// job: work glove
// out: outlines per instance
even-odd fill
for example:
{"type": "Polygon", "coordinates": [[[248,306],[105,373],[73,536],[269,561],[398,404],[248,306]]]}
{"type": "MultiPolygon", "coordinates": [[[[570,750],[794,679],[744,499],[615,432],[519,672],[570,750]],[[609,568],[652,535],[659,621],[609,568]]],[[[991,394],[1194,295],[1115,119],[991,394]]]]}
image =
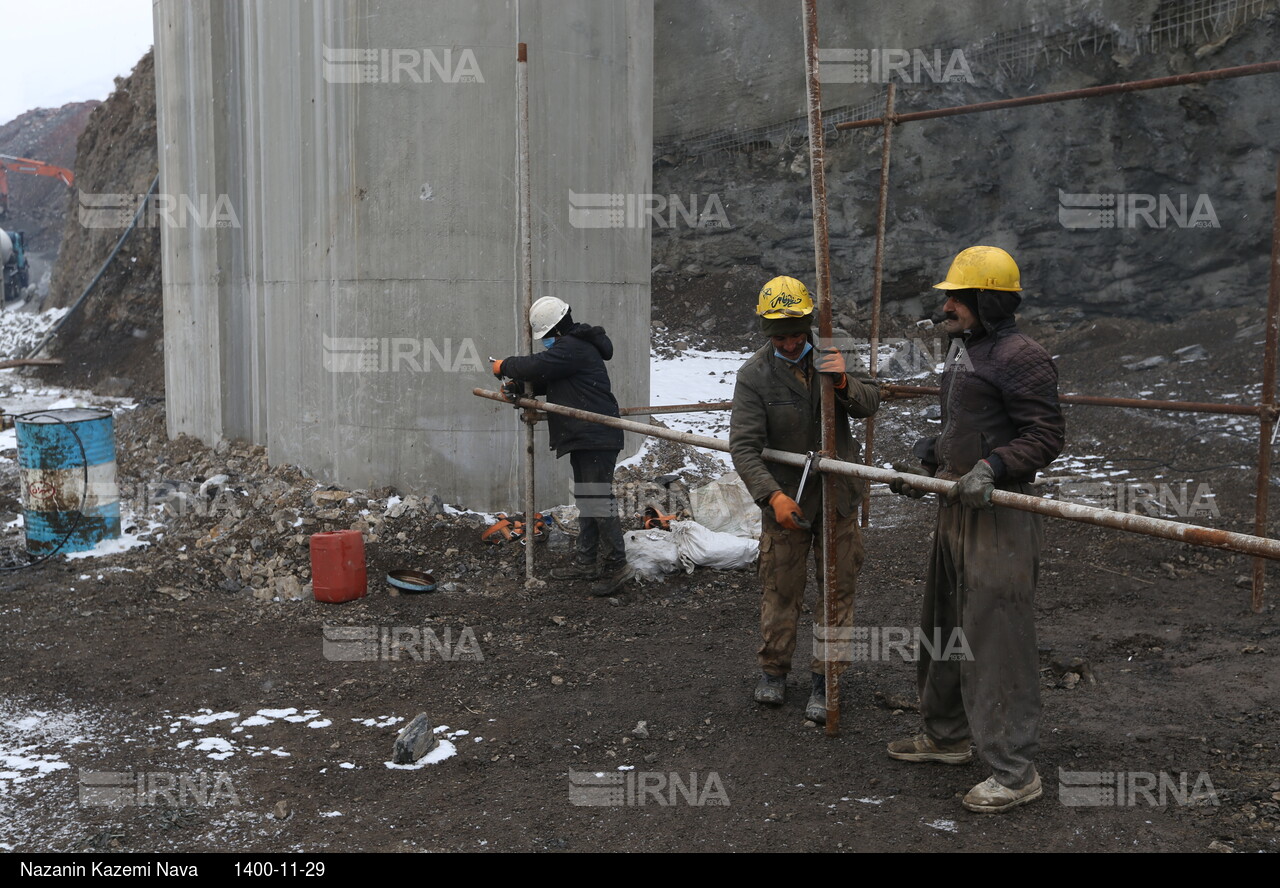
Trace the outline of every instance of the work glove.
{"type": "MultiPolygon", "coordinates": [[[[894,493],[914,499],[922,498],[928,491],[913,486],[904,478],[895,478],[888,483],[888,487],[894,493]]],[[[914,467],[904,463],[894,463],[892,468],[896,471],[905,475],[919,474],[914,467]]]]}
{"type": "Polygon", "coordinates": [[[843,389],[847,386],[846,367],[845,359],[839,350],[834,346],[826,349],[818,356],[815,365],[818,372],[835,376],[834,383],[836,389],[843,389]]]}
{"type": "Polygon", "coordinates": [[[948,501],[953,502],[958,500],[964,506],[974,509],[992,509],[991,497],[995,488],[994,468],[985,460],[980,460],[967,474],[962,477],[948,493],[948,501]]]}
{"type": "Polygon", "coordinates": [[[491,367],[494,376],[500,380],[503,376],[501,369],[503,364],[503,360],[492,360],[491,367]]]}
{"type": "Polygon", "coordinates": [[[801,530],[805,528],[798,522],[804,521],[804,515],[798,504],[790,497],[779,490],[770,495],[769,503],[773,510],[774,516],[778,524],[789,530],[801,530]]]}
{"type": "Polygon", "coordinates": [[[514,380],[509,380],[502,385],[502,391],[509,401],[514,401],[524,396],[524,385],[520,381],[514,380]]]}

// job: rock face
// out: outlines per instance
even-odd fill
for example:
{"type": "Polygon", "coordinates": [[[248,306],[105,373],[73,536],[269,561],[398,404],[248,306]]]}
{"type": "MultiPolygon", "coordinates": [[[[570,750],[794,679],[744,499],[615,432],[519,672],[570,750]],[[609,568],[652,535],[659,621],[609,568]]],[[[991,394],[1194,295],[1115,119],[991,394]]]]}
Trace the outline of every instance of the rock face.
{"type": "MultiPolygon", "coordinates": [[[[67,360],[63,367],[45,369],[40,376],[55,384],[95,388],[103,381],[114,376],[129,397],[163,395],[163,332],[160,257],[160,227],[145,221],[130,236],[77,315],[63,329],[52,346],[54,354],[67,360]]],[[[154,68],[151,52],[142,58],[129,77],[117,81],[117,89],[92,112],[76,146],[76,192],[85,194],[139,196],[147,192],[157,171],[157,155],[154,68]]],[[[68,199],[73,211],[67,217],[46,307],[67,306],[76,300],[118,242],[124,227],[87,227],[81,224],[74,194],[68,199]]]]}
{"type": "MultiPolygon", "coordinates": [[[[1173,319],[1187,310],[1259,305],[1265,296],[1276,174],[1274,153],[1263,148],[1280,140],[1273,74],[904,124],[894,130],[884,275],[886,310],[927,315],[938,301],[930,286],[943,278],[953,254],[972,244],[995,244],[1011,251],[1022,267],[1025,315],[1043,311],[1173,319]]],[[[804,129],[785,138],[779,131],[735,151],[704,151],[710,140],[702,137],[661,145],[654,173],[654,191],[706,209],[715,195],[729,226],[701,226],[676,215],[653,228],[654,264],[685,270],[696,262],[706,274],[755,265],[761,282],[778,273],[813,280],[812,215],[804,129]]],[[[1098,38],[1073,53],[1042,54],[1034,69],[985,71],[975,55],[972,82],[898,84],[898,113],[1241,65],[1270,59],[1280,38],[1280,17],[1241,18],[1196,40],[1183,33],[1159,36],[1153,23],[1165,3],[1106,20],[1110,4],[1080,4],[1081,28],[1098,38]]],[[[833,288],[839,309],[852,301],[864,312],[871,293],[882,130],[871,128],[827,135],[827,176],[833,288]]],[[[737,123],[744,132],[781,123],[792,108],[761,102],[737,123]]],[[[823,85],[824,108],[843,102],[839,85],[823,85]]]]}
{"type": "Polygon", "coordinates": [[[426,713],[421,713],[405,726],[396,739],[393,752],[393,762],[397,764],[411,764],[426,755],[438,746],[438,741],[426,713]]]}

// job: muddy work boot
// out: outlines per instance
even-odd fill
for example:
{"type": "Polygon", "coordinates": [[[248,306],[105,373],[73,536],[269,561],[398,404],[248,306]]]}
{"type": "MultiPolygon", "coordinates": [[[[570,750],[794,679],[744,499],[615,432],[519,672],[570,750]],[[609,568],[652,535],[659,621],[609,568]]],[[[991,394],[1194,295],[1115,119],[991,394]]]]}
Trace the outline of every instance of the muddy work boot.
{"type": "Polygon", "coordinates": [[[623,590],[624,585],[635,577],[635,570],[628,564],[624,563],[619,566],[606,566],[599,579],[592,584],[590,591],[591,597],[608,597],[614,595],[623,590]]]}
{"type": "Polygon", "coordinates": [[[968,810],[980,813],[999,813],[1040,798],[1042,794],[1042,786],[1038,773],[1033,773],[1033,778],[1027,785],[1019,789],[1013,789],[1003,786],[993,776],[972,788],[962,800],[962,805],[968,810]]]}
{"type": "Polygon", "coordinates": [[[971,744],[967,740],[952,744],[939,744],[925,734],[921,734],[914,738],[894,741],[887,746],[888,756],[897,760],[912,762],[937,762],[949,764],[965,764],[972,760],[971,744]]]}
{"type": "Polygon", "coordinates": [[[820,724],[825,724],[827,706],[825,677],[824,673],[813,672],[812,677],[812,690],[805,709],[805,718],[820,724]]]}
{"type": "Polygon", "coordinates": [[[756,703],[772,706],[781,706],[785,699],[785,676],[778,676],[763,672],[752,697],[756,703]]]}
{"type": "Polygon", "coordinates": [[[600,578],[600,571],[597,564],[578,561],[575,561],[569,565],[552,569],[548,574],[552,579],[564,581],[572,581],[579,580],[592,581],[600,578]]]}

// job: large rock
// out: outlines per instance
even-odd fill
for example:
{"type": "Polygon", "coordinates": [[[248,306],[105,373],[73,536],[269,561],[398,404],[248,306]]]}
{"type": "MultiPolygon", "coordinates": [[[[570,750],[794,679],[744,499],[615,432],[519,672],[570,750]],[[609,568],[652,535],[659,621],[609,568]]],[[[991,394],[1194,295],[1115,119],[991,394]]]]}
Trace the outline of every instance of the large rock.
{"type": "Polygon", "coordinates": [[[410,721],[396,738],[393,751],[393,762],[397,764],[412,764],[438,747],[438,740],[435,736],[427,714],[423,712],[410,721]]]}

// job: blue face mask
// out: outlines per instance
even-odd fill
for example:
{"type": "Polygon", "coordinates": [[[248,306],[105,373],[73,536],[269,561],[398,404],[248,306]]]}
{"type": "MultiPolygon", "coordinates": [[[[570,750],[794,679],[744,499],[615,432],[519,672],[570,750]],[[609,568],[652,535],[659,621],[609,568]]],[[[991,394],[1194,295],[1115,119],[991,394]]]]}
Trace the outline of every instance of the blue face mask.
{"type": "Polygon", "coordinates": [[[556,337],[549,337],[541,339],[541,341],[545,349],[550,349],[556,341],[556,337]]]}
{"type": "Polygon", "coordinates": [[[783,360],[793,364],[799,363],[812,349],[812,343],[806,342],[805,346],[800,355],[795,360],[788,359],[775,349],[774,355],[783,360]]]}

